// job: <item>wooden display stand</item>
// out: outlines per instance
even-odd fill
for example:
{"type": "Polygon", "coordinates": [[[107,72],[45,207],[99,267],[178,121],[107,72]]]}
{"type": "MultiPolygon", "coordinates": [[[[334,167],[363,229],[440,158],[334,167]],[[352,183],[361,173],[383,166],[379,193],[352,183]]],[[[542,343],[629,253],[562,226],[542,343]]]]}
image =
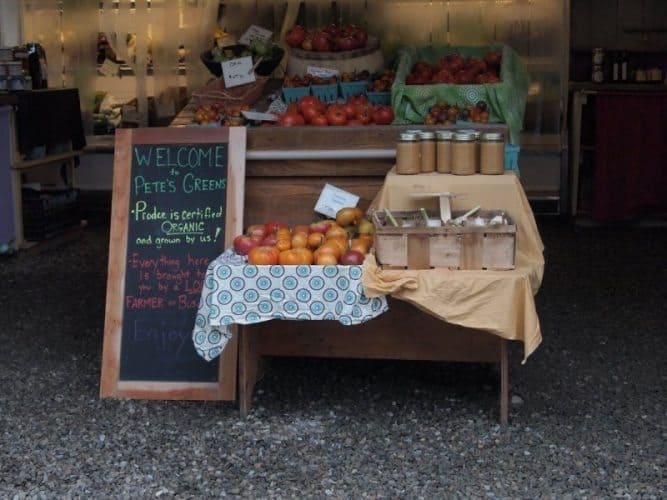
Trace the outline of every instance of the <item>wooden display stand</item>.
{"type": "MultiPolygon", "coordinates": [[[[400,300],[391,300],[389,311],[378,318],[357,326],[344,326],[334,321],[314,322],[275,321],[239,328],[239,401],[242,415],[248,414],[262,356],[288,356],[469,362],[498,364],[500,368],[500,422],[506,424],[508,419],[509,377],[507,341],[490,333],[455,326],[437,319],[400,300]]],[[[394,158],[381,153],[394,150],[399,132],[415,126],[384,126],[380,127],[339,127],[335,132],[317,127],[276,128],[272,127],[250,129],[248,136],[244,221],[245,225],[266,220],[278,220],[293,224],[302,223],[313,218],[313,208],[324,184],[329,183],[361,196],[359,206],[366,211],[382,187],[387,173],[394,165],[394,158]],[[316,151],[323,156],[328,152],[332,155],[321,159],[300,159],[304,151],[316,151]],[[376,157],[362,158],[363,153],[376,152],[376,157]],[[359,151],[359,159],[348,154],[354,151],[359,151]]],[[[506,125],[480,125],[481,130],[506,131],[506,125]]],[[[439,127],[420,126],[424,129],[434,129],[439,127]]]]}
{"type": "Polygon", "coordinates": [[[239,327],[239,402],[241,415],[246,416],[250,410],[253,391],[259,376],[261,358],[265,356],[345,358],[491,363],[498,364],[500,371],[500,398],[499,413],[501,425],[507,424],[509,408],[509,376],[508,341],[483,331],[468,329],[449,324],[435,318],[400,300],[391,300],[389,311],[378,318],[358,326],[343,326],[334,321],[307,322],[291,321],[275,321],[239,327]]]}

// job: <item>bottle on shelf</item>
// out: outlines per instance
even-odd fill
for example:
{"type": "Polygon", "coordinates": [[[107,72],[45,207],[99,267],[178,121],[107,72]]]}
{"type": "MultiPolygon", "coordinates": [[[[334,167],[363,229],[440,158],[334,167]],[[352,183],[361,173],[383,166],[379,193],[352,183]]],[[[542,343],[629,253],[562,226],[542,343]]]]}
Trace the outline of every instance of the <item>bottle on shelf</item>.
{"type": "Polygon", "coordinates": [[[623,50],[620,55],[620,81],[627,82],[629,79],[629,65],[627,53],[623,50]]]}
{"type": "Polygon", "coordinates": [[[619,82],[621,74],[620,69],[620,52],[613,52],[610,54],[611,64],[611,78],[612,82],[619,82]]]}

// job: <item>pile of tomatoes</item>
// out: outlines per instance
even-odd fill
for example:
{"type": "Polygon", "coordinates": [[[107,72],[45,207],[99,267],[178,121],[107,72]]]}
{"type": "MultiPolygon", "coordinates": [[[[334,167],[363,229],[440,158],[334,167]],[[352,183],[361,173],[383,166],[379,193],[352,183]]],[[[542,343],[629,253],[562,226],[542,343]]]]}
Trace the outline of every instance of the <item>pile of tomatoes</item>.
{"type": "Polygon", "coordinates": [[[329,24],[311,32],[306,30],[301,25],[295,25],[290,28],[286,34],[285,40],[288,45],[293,48],[297,48],[308,51],[326,52],[339,51],[347,51],[362,48],[366,46],[368,39],[367,33],[363,28],[353,25],[347,25],[341,26],[334,24],[329,24]]]}
{"type": "Polygon", "coordinates": [[[405,81],[406,85],[443,84],[490,84],[500,82],[500,68],[502,57],[501,51],[491,50],[486,52],[483,59],[471,57],[465,58],[457,53],[442,57],[432,64],[424,60],[417,61],[411,68],[411,73],[407,75],[405,81]]]}
{"type": "Polygon", "coordinates": [[[449,125],[454,124],[459,120],[468,121],[478,123],[489,123],[489,114],[488,107],[485,101],[479,101],[473,106],[461,107],[442,101],[440,101],[431,107],[425,117],[424,122],[427,125],[433,125],[440,124],[449,125]]]}
{"type": "Polygon", "coordinates": [[[247,255],[248,263],[256,265],[360,265],[372,246],[374,228],[372,223],[363,217],[363,212],[357,207],[345,207],[337,213],[336,220],[330,219],[299,225],[289,228],[287,224],[273,221],[265,224],[257,224],[249,226],[244,235],[238,235],[233,241],[234,251],[240,255],[247,255]]]}
{"type": "Polygon", "coordinates": [[[394,113],[392,107],[387,105],[375,105],[369,102],[365,95],[351,96],[343,103],[326,104],[313,95],[300,97],[297,102],[290,103],[285,113],[279,115],[278,124],[282,126],[302,126],[306,125],[319,126],[356,126],[377,124],[378,125],[390,125],[394,119],[394,113]]]}

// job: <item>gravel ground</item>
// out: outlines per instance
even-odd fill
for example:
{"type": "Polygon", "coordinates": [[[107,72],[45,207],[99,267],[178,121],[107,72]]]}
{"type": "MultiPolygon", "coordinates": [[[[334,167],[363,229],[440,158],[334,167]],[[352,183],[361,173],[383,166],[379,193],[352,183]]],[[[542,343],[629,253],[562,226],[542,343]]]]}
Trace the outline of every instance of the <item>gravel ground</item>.
{"type": "Polygon", "coordinates": [[[248,497],[419,498],[664,498],[666,489],[665,326],[667,230],[661,229],[586,229],[540,220],[547,264],[543,287],[536,298],[545,342],[522,367],[520,345],[512,346],[511,423],[505,430],[497,426],[497,371],[488,366],[381,361],[274,359],[264,380],[257,387],[252,415],[242,420],[234,403],[98,400],[104,309],[108,227],[88,227],[81,238],[43,253],[24,252],[0,261],[0,497],[189,498],[228,496],[248,497]]]}

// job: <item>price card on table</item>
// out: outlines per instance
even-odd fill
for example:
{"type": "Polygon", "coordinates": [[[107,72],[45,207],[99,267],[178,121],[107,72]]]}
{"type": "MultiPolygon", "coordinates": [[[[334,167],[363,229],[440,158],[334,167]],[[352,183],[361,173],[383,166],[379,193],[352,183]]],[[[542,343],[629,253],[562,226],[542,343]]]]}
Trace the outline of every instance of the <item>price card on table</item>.
{"type": "Polygon", "coordinates": [[[328,68],[315,66],[307,66],[307,73],[313,76],[324,78],[328,78],[339,75],[339,71],[335,69],[328,68]]]}
{"type": "Polygon", "coordinates": [[[272,31],[256,25],[251,25],[245,33],[239,38],[238,42],[245,45],[250,45],[251,41],[256,39],[265,40],[269,40],[272,35],[272,31]]]}
{"type": "Polygon", "coordinates": [[[325,184],[325,185],[315,206],[314,211],[331,218],[335,218],[336,214],[341,208],[348,207],[354,207],[358,204],[360,197],[330,184],[325,184]]]}
{"type": "Polygon", "coordinates": [[[228,61],[222,62],[222,68],[225,87],[230,88],[254,82],[256,79],[254,72],[252,57],[248,56],[228,61]]]}

